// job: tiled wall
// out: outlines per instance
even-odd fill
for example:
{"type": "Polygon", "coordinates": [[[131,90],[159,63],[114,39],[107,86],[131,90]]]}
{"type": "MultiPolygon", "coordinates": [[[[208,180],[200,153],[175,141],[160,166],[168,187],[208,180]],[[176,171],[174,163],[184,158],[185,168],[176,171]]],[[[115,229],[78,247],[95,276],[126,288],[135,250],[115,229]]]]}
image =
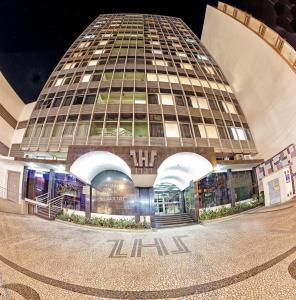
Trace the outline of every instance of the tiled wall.
{"type": "MultiPolygon", "coordinates": [[[[285,167],[290,165],[291,167],[291,172],[293,177],[294,187],[296,186],[296,145],[292,144],[279,153],[263,163],[256,167],[256,173],[258,181],[259,188],[259,192],[263,191],[263,189],[262,178],[285,167]]],[[[295,193],[295,187],[294,189],[294,195],[295,193]]]]}

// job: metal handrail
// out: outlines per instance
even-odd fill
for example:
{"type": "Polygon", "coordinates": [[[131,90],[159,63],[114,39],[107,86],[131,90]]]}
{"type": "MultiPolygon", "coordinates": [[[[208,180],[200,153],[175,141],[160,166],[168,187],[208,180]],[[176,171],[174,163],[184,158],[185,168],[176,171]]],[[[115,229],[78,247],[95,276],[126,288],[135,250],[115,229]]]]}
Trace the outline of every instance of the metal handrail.
{"type": "Polygon", "coordinates": [[[35,197],[36,201],[38,201],[40,199],[48,198],[49,194],[48,192],[46,193],[35,197]]]}
{"type": "Polygon", "coordinates": [[[62,195],[49,200],[48,202],[48,206],[49,218],[51,217],[51,212],[53,208],[55,208],[62,209],[63,207],[64,198],[64,194],[62,195]]]}

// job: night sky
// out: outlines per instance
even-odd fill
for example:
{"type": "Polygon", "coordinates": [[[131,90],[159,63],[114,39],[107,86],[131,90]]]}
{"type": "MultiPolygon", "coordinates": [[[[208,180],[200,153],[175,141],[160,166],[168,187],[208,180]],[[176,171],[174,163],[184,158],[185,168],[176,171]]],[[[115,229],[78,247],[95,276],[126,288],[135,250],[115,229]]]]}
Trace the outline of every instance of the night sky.
{"type": "MultiPolygon", "coordinates": [[[[64,0],[36,1],[0,0],[0,70],[24,102],[28,103],[36,100],[48,77],[63,55],[73,42],[90,23],[101,13],[129,12],[159,14],[179,17],[183,19],[190,28],[200,37],[203,23],[206,4],[217,6],[217,1],[213,0],[169,0],[96,0],[72,1],[64,0]]],[[[248,9],[247,4],[249,0],[243,1],[224,1],[244,9],[248,9]]]]}

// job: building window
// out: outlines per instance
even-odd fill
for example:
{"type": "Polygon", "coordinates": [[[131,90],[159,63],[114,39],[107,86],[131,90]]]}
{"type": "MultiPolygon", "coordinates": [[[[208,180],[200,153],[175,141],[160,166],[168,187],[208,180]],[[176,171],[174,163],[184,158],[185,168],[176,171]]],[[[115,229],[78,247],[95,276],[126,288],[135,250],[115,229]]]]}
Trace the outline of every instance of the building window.
{"type": "Polygon", "coordinates": [[[82,78],[82,82],[84,83],[89,82],[92,75],[90,74],[85,74],[82,78]]]}
{"type": "Polygon", "coordinates": [[[215,126],[213,125],[208,125],[206,124],[205,126],[208,138],[210,138],[217,139],[218,137],[217,131],[215,126]]]}
{"type": "Polygon", "coordinates": [[[88,134],[89,122],[79,122],[76,133],[76,136],[81,137],[87,137],[88,134]]]}
{"type": "Polygon", "coordinates": [[[157,76],[156,74],[151,73],[147,73],[147,80],[150,81],[158,81],[157,76]]]}
{"type": "Polygon", "coordinates": [[[99,60],[91,60],[90,62],[89,60],[88,66],[96,66],[96,65],[98,61],[99,60]]]}
{"type": "Polygon", "coordinates": [[[159,47],[160,43],[161,42],[155,41],[150,41],[150,44],[153,45],[158,45],[159,47]]]}
{"type": "Polygon", "coordinates": [[[166,61],[162,60],[159,60],[155,59],[157,60],[152,60],[152,64],[156,66],[166,66],[167,68],[168,64],[166,61]]]}
{"type": "Polygon", "coordinates": [[[236,110],[233,104],[229,102],[222,101],[222,104],[225,110],[226,111],[227,111],[232,114],[237,114],[236,110]]]}
{"type": "Polygon", "coordinates": [[[172,95],[168,94],[163,94],[159,95],[159,104],[166,105],[174,105],[174,103],[172,95]]]}
{"type": "Polygon", "coordinates": [[[162,50],[158,50],[154,49],[152,51],[153,54],[160,55],[163,53],[162,50]]]}
{"type": "Polygon", "coordinates": [[[192,133],[190,124],[180,124],[181,136],[184,138],[192,138],[192,133]]]}
{"type": "Polygon", "coordinates": [[[180,137],[178,126],[179,125],[175,122],[165,122],[165,127],[166,137],[180,137]]]}
{"type": "Polygon", "coordinates": [[[169,75],[168,74],[170,83],[179,83],[179,80],[177,76],[175,75],[169,75]]]}
{"type": "Polygon", "coordinates": [[[105,45],[109,42],[107,41],[100,41],[99,44],[100,46],[105,45]]]}
{"type": "Polygon", "coordinates": [[[91,123],[90,136],[98,136],[102,134],[103,124],[103,122],[93,122],[91,123]]]}
{"type": "Polygon", "coordinates": [[[120,122],[119,132],[119,136],[132,136],[132,122],[120,122]]]}
{"type": "Polygon", "coordinates": [[[78,63],[76,62],[72,63],[66,63],[63,68],[65,70],[67,70],[75,68],[78,66],[78,63]]]}
{"type": "Polygon", "coordinates": [[[158,78],[160,82],[169,82],[168,76],[163,74],[158,74],[158,78]]]}
{"type": "Polygon", "coordinates": [[[87,39],[94,39],[96,36],[92,34],[88,34],[90,35],[86,35],[82,38],[87,39]]]}
{"type": "Polygon", "coordinates": [[[193,70],[193,66],[191,64],[187,63],[180,63],[180,67],[184,69],[191,70],[193,70]]]}
{"type": "Polygon", "coordinates": [[[91,42],[81,42],[78,46],[78,48],[85,48],[90,46],[91,42]]]}
{"type": "Polygon", "coordinates": [[[67,124],[66,124],[64,129],[63,136],[72,136],[73,134],[74,129],[75,127],[75,123],[69,123],[67,124]]]}
{"type": "Polygon", "coordinates": [[[207,60],[205,61],[209,60],[207,56],[198,54],[197,57],[197,58],[203,60],[207,60]]]}
{"type": "Polygon", "coordinates": [[[104,136],[108,136],[112,137],[117,136],[117,122],[106,122],[105,126],[104,135],[104,136]]]}
{"type": "Polygon", "coordinates": [[[105,53],[105,49],[97,49],[99,50],[95,50],[94,53],[96,55],[105,53]]]}
{"type": "Polygon", "coordinates": [[[103,39],[104,38],[108,38],[113,36],[113,34],[102,34],[103,39]]]}
{"type": "Polygon", "coordinates": [[[209,66],[203,66],[203,67],[207,73],[211,75],[215,75],[215,71],[214,71],[213,67],[209,66]]]}
{"type": "Polygon", "coordinates": [[[188,77],[181,76],[179,77],[180,79],[180,83],[182,84],[191,85],[191,83],[188,77]]]}
{"type": "Polygon", "coordinates": [[[62,135],[63,125],[64,127],[63,123],[57,123],[57,125],[56,123],[53,131],[53,135],[51,136],[56,137],[60,137],[62,135]]]}
{"type": "Polygon", "coordinates": [[[184,57],[184,58],[188,56],[186,55],[188,54],[180,52],[176,52],[176,55],[180,57],[184,57]]]}
{"type": "Polygon", "coordinates": [[[231,130],[232,136],[234,140],[246,140],[246,137],[243,129],[242,128],[238,128],[232,127],[230,128],[231,130]]]}
{"type": "Polygon", "coordinates": [[[191,96],[190,98],[192,107],[194,108],[209,109],[209,107],[206,99],[204,98],[191,96]]]}
{"type": "Polygon", "coordinates": [[[147,122],[135,122],[134,127],[135,125],[134,132],[134,136],[139,137],[147,137],[148,135],[148,131],[147,122]]]}
{"type": "Polygon", "coordinates": [[[150,136],[153,137],[164,137],[164,131],[163,124],[161,123],[155,123],[150,121],[150,136]]]}
{"type": "Polygon", "coordinates": [[[146,104],[146,94],[144,93],[134,93],[134,103],[137,104],[146,104]]]}

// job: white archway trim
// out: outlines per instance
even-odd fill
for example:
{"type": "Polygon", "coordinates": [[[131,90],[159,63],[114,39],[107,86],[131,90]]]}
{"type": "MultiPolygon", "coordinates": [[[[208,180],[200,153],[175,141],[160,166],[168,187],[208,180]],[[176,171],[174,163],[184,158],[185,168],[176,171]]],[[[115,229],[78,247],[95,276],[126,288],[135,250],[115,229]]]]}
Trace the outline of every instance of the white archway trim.
{"type": "Polygon", "coordinates": [[[74,162],[70,168],[70,172],[77,177],[86,183],[91,185],[91,182],[96,175],[104,171],[109,170],[113,170],[121,172],[125,174],[131,178],[131,169],[123,159],[116,155],[110,152],[104,151],[93,151],[85,154],[81,156],[74,162]]]}
{"type": "Polygon", "coordinates": [[[185,188],[189,186],[191,181],[196,181],[202,178],[213,171],[213,167],[211,163],[207,159],[202,156],[195,153],[189,152],[182,152],[172,155],[164,160],[158,169],[157,176],[155,181],[154,186],[159,184],[166,183],[171,183],[176,185],[180,190],[184,190],[185,188]]]}

